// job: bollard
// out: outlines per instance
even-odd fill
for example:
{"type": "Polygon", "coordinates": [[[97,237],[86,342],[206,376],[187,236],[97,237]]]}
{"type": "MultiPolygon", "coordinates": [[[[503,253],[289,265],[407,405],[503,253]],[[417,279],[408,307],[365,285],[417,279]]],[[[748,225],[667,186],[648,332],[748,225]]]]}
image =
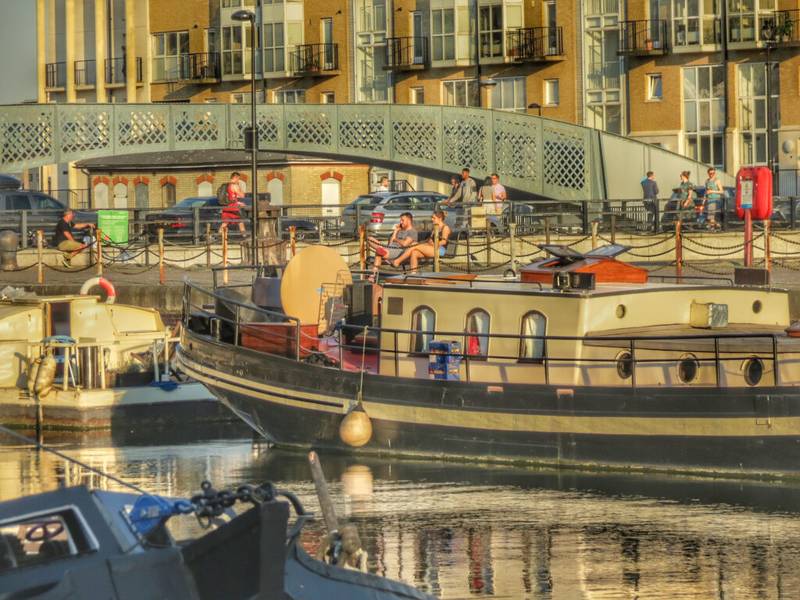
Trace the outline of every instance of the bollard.
{"type": "MultiPolygon", "coordinates": [[[[438,224],[435,224],[433,230],[433,241],[434,251],[433,255],[434,261],[434,272],[439,272],[440,268],[439,260],[439,228],[438,224]]],[[[488,236],[488,230],[487,232],[487,238],[488,236]]]]}
{"type": "Polygon", "coordinates": [[[675,255],[676,275],[680,283],[682,276],[683,259],[682,256],[682,245],[681,224],[681,220],[677,219],[675,222],[675,255]]]}
{"type": "Polygon", "coordinates": [[[158,245],[159,267],[159,281],[160,285],[165,285],[165,276],[164,253],[164,237],[163,239],[164,232],[163,227],[158,227],[158,245]]]}
{"type": "Polygon", "coordinates": [[[362,224],[358,226],[359,252],[359,267],[362,272],[366,269],[366,225],[362,224]]]}
{"type": "Polygon", "coordinates": [[[466,249],[467,269],[467,273],[471,273],[472,254],[471,251],[471,229],[469,224],[467,224],[466,233],[466,249]]]}
{"type": "Polygon", "coordinates": [[[228,283],[228,272],[227,268],[228,264],[228,231],[227,227],[223,227],[221,232],[222,236],[222,255],[223,277],[223,282],[226,286],[228,283]]]}
{"type": "Polygon", "coordinates": [[[744,267],[752,267],[753,255],[753,235],[752,216],[751,209],[744,209],[745,216],[744,223],[744,267]]]}
{"type": "Polygon", "coordinates": [[[296,226],[292,225],[289,227],[290,243],[290,247],[291,255],[293,258],[296,254],[296,226]]]}
{"type": "Polygon", "coordinates": [[[96,272],[98,276],[103,276],[103,264],[102,241],[102,230],[98,229],[96,231],[97,259],[96,268],[96,272]]]}
{"type": "Polygon", "coordinates": [[[596,220],[591,223],[591,243],[592,249],[596,249],[598,245],[598,234],[599,224],[596,220]]]}
{"type": "Polygon", "coordinates": [[[548,216],[544,216],[544,226],[545,240],[547,244],[550,244],[551,242],[550,225],[550,221],[548,216]]]}
{"type": "Polygon", "coordinates": [[[612,214],[611,217],[611,243],[614,244],[616,243],[616,214],[612,214]]]}
{"type": "Polygon", "coordinates": [[[767,271],[771,271],[771,249],[770,245],[771,227],[771,223],[769,219],[764,221],[764,254],[765,268],[767,271]]]}
{"type": "Polygon", "coordinates": [[[200,233],[200,206],[194,206],[192,215],[193,233],[193,245],[195,246],[199,245],[200,233]]]}
{"type": "Polygon", "coordinates": [[[21,220],[20,229],[21,245],[22,249],[27,249],[28,245],[28,211],[24,209],[21,213],[21,220]]]}
{"type": "Polygon", "coordinates": [[[487,227],[486,232],[486,240],[487,244],[486,249],[486,267],[490,266],[492,263],[492,248],[493,234],[496,229],[497,228],[487,227]]]}
{"type": "Polygon", "coordinates": [[[37,262],[38,264],[37,281],[40,285],[44,283],[43,258],[43,234],[42,230],[37,230],[36,234],[37,246],[37,262]]]}
{"type": "Polygon", "coordinates": [[[205,235],[206,243],[206,264],[207,268],[211,268],[211,247],[212,243],[211,234],[211,224],[206,222],[206,231],[205,235]]]}
{"type": "Polygon", "coordinates": [[[515,269],[516,263],[516,250],[515,246],[516,234],[516,223],[512,221],[509,225],[510,241],[510,264],[512,269],[515,269]]]}

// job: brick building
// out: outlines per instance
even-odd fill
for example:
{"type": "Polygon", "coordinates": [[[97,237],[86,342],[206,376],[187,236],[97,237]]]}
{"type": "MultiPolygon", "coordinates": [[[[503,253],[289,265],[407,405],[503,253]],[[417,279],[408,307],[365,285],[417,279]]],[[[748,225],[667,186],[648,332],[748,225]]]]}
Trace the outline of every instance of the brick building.
{"type": "MultiPolygon", "coordinates": [[[[742,164],[772,164],[781,168],[782,193],[797,193],[800,132],[800,0],[270,0],[36,0],[40,9],[39,45],[47,59],[40,58],[40,98],[65,101],[249,102],[251,49],[257,45],[258,103],[370,103],[379,102],[463,105],[529,112],[637,138],[735,172],[742,164]],[[243,8],[255,10],[257,21],[255,41],[248,24],[233,20],[232,13],[243,8]],[[93,86],[84,76],[94,71],[93,86]]],[[[678,174],[664,173],[661,179],[671,182],[678,174]]],[[[419,188],[433,184],[411,179],[419,188]]]]}

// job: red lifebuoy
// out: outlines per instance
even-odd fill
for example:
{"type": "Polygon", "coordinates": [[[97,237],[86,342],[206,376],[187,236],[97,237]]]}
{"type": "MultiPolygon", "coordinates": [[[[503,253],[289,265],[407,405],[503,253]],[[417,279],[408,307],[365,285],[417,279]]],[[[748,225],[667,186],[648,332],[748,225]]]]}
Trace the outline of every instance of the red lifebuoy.
{"type": "Polygon", "coordinates": [[[80,290],[80,295],[88,295],[89,290],[95,286],[100,286],[105,292],[107,296],[106,303],[113,304],[116,298],[116,292],[112,283],[108,280],[102,277],[94,277],[85,281],[80,290]]]}

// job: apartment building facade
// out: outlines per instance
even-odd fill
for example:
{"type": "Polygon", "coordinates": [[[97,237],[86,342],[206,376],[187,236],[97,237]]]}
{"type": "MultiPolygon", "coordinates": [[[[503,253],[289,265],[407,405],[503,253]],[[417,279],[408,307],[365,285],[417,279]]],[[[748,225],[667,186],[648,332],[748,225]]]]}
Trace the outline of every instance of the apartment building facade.
{"type": "Polygon", "coordinates": [[[633,137],[734,172],[743,164],[771,164],[789,173],[800,168],[800,0],[324,0],[44,0],[37,0],[55,26],[47,30],[47,55],[40,97],[63,101],[249,102],[251,77],[258,79],[257,101],[275,103],[390,103],[477,106],[532,113],[633,137]],[[245,8],[256,13],[255,36],[249,23],[233,20],[233,12],[245,8]],[[67,80],[60,87],[49,85],[62,70],[67,80]],[[94,89],[80,77],[94,68],[94,89]],[[122,84],[114,66],[120,59],[125,70],[122,84]],[[256,47],[256,73],[251,74],[251,57],[256,47]],[[92,40],[91,31],[101,31],[100,39],[92,40]],[[76,30],[70,44],[69,23],[76,30]]]}

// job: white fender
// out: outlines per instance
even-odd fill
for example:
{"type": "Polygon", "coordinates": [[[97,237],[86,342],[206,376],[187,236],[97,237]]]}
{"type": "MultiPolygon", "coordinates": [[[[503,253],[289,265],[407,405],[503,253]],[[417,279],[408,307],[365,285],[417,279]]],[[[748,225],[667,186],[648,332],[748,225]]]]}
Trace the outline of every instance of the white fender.
{"type": "Polygon", "coordinates": [[[105,291],[107,296],[106,303],[113,304],[116,299],[116,292],[112,283],[108,280],[102,277],[93,277],[84,282],[80,290],[80,295],[88,295],[89,290],[95,286],[100,286],[105,291]]]}

